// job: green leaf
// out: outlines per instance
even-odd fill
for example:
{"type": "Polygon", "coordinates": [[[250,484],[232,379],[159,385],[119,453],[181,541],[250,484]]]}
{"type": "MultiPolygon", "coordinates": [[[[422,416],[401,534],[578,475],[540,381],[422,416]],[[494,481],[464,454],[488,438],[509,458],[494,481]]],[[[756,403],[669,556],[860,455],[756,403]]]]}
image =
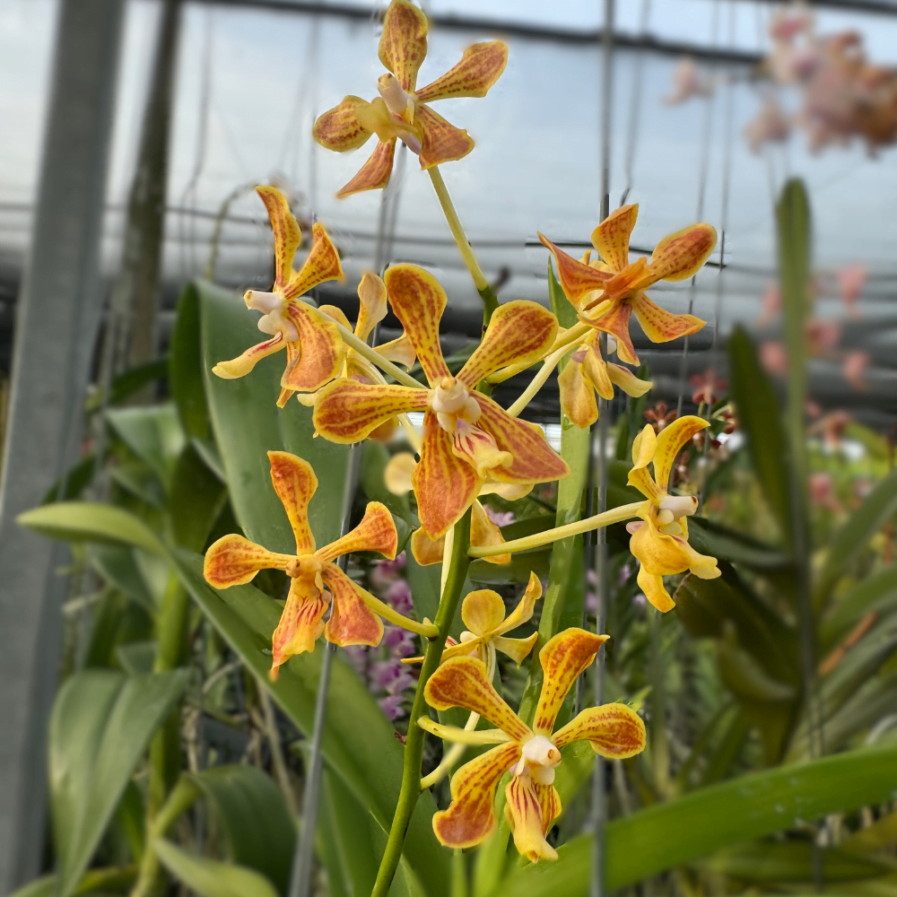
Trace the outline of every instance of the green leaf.
{"type": "Polygon", "coordinates": [[[286,356],[280,353],[262,360],[247,377],[225,381],[210,372],[217,362],[235,357],[259,341],[256,313],[248,310],[236,297],[205,282],[196,282],[186,289],[195,291],[200,306],[204,383],[215,439],[221,456],[234,513],[247,538],[281,553],[296,549],[283,507],[272,488],[267,451],[286,449],[312,464],[319,482],[318,490],[309,507],[309,521],[320,546],[336,539],[340,531],[343,488],[347,473],[349,447],[313,438],[312,410],[299,404],[294,397],[283,410],[276,406],[286,356]]]}
{"type": "Polygon", "coordinates": [[[868,546],[870,540],[897,511],[897,471],[880,482],[848,520],[832,537],[825,555],[825,559],[816,588],[816,602],[822,602],[856,556],[868,546]]]}
{"type": "Polygon", "coordinates": [[[169,386],[184,432],[191,438],[206,442],[211,438],[211,430],[204,386],[200,307],[198,289],[188,285],[182,292],[178,301],[176,316],[169,343],[169,386]]]}
{"type": "MultiPolygon", "coordinates": [[[[802,825],[804,821],[889,800],[897,785],[897,746],[855,751],[811,762],[738,777],[731,781],[695,791],[689,794],[612,821],[606,828],[606,888],[610,892],[682,864],[692,862],[731,845],[802,825]]],[[[518,867],[493,893],[498,897],[582,897],[589,893],[593,846],[591,834],[577,837],[559,849],[559,861],[553,864],[541,863],[518,867]]]]}
{"type": "Polygon", "coordinates": [[[849,592],[839,599],[820,626],[820,641],[823,647],[830,648],[837,641],[846,637],[863,616],[873,611],[880,614],[889,613],[897,608],[897,567],[892,566],[872,574],[854,586],[849,592]]]}
{"type": "Polygon", "coordinates": [[[157,856],[170,873],[202,897],[277,897],[277,892],[269,881],[261,874],[253,870],[187,852],[166,839],[157,839],[152,843],[157,856]]]}
{"type": "Polygon", "coordinates": [[[385,472],[389,459],[389,452],[381,443],[368,439],[363,445],[360,475],[360,486],[368,500],[382,502],[394,516],[404,520],[410,527],[412,523],[410,504],[407,495],[394,495],[385,485],[385,472]]]}
{"type": "MultiPolygon", "coordinates": [[[[206,615],[293,722],[308,736],[312,731],[316,693],[323,650],[295,657],[282,667],[278,680],[272,684],[267,676],[270,665],[270,639],[280,617],[282,605],[249,584],[220,591],[212,589],[202,578],[202,558],[179,550],[174,555],[183,583],[206,615]]],[[[403,748],[395,737],[394,729],[350,666],[338,655],[333,665],[322,744],[323,758],[385,831],[392,819],[401,782],[403,748]]],[[[445,897],[449,883],[449,855],[434,838],[431,818],[436,809],[430,794],[422,794],[410,823],[404,853],[414,872],[427,884],[429,894],[445,897]]]]}
{"type": "Polygon", "coordinates": [[[171,403],[157,406],[116,409],[106,411],[106,420],[116,434],[138,458],[145,462],[156,474],[161,482],[167,486],[175,461],[184,446],[184,433],[180,425],[175,408],[171,403]]]}
{"type": "Polygon", "coordinates": [[[188,443],[182,450],[173,472],[171,493],[168,501],[172,541],[178,546],[199,552],[205,547],[209,534],[227,499],[227,493],[222,483],[201,458],[192,443],[188,443]]]}
{"type": "MultiPolygon", "coordinates": [[[[167,357],[161,357],[140,366],[128,369],[114,378],[108,394],[107,406],[117,405],[149,385],[165,378],[168,371],[168,361],[167,357]]],[[[85,404],[87,412],[94,412],[103,407],[103,392],[100,390],[90,397],[85,404]]]]}
{"type": "Polygon", "coordinates": [[[747,439],[747,449],[762,492],[770,509],[778,522],[783,539],[790,544],[791,534],[791,517],[787,460],[787,442],[781,420],[780,401],[768,376],[761,366],[754,344],[744,328],[739,325],[735,329],[728,343],[730,370],[732,382],[731,394],[736,406],[740,426],[747,439]]]}
{"type": "Polygon", "coordinates": [[[165,555],[166,549],[157,536],[135,515],[120,508],[104,504],[88,502],[64,502],[56,504],[43,506],[21,513],[17,519],[19,524],[48,536],[71,541],[88,541],[137,547],[160,556],[165,555]]]}
{"type": "Polygon", "coordinates": [[[785,553],[748,536],[730,529],[714,521],[698,517],[691,517],[688,522],[689,542],[699,553],[710,555],[760,572],[774,570],[788,570],[791,566],[790,557],[785,553]]]}
{"type": "Polygon", "coordinates": [[[295,840],[295,828],[282,793],[271,777],[255,767],[243,765],[227,765],[209,769],[187,776],[201,791],[212,808],[227,842],[229,859],[238,865],[251,868],[265,875],[281,894],[287,894],[295,840]]]}
{"type": "Polygon", "coordinates": [[[89,555],[92,566],[108,584],[113,585],[131,599],[151,613],[155,613],[156,609],[154,598],[130,547],[97,544],[92,547],[89,555]]]}
{"type": "Polygon", "coordinates": [[[153,734],[167,717],[186,687],[187,675],[185,670],[139,676],[128,676],[112,671],[88,670],[71,677],[58,693],[50,722],[49,747],[50,798],[59,871],[56,897],[70,897],[92,857],[123,793],[153,734]]]}

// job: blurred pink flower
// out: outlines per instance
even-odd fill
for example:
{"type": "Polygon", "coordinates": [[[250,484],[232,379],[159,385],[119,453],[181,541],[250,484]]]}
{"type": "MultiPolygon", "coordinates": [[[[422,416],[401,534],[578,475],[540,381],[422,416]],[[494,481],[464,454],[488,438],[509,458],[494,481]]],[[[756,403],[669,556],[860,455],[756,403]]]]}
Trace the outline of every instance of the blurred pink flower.
{"type": "Polygon", "coordinates": [[[849,314],[854,317],[860,317],[855,307],[858,300],[864,288],[868,275],[867,267],[859,262],[839,269],[834,273],[838,286],[841,298],[849,314]]]}
{"type": "Polygon", "coordinates": [[[757,327],[761,328],[766,326],[781,312],[782,304],[781,292],[778,283],[770,283],[764,293],[761,300],[761,316],[757,322],[757,327]]]}
{"type": "Polygon", "coordinates": [[[763,145],[769,142],[784,142],[789,137],[791,129],[791,122],[778,102],[774,97],[767,97],[759,113],[746,127],[744,133],[752,152],[757,153],[763,145]]]}
{"type": "Polygon", "coordinates": [[[841,326],[839,322],[825,319],[811,319],[806,326],[809,353],[814,356],[821,355],[837,346],[841,336],[841,326]]]}
{"type": "Polygon", "coordinates": [[[809,478],[809,496],[812,504],[833,511],[841,511],[841,506],[834,497],[834,486],[832,478],[828,472],[821,471],[812,473],[809,478]]]}
{"type": "Polygon", "coordinates": [[[870,356],[864,351],[859,350],[849,352],[845,355],[842,369],[846,380],[856,389],[860,391],[867,391],[869,387],[862,377],[863,372],[868,368],[871,362],[870,356]]]}
{"type": "Polygon", "coordinates": [[[787,354],[783,343],[776,341],[764,341],[759,346],[761,362],[766,372],[774,376],[784,376],[787,371],[787,354]]]}
{"type": "Polygon", "coordinates": [[[673,74],[673,93],[663,99],[666,105],[676,105],[684,102],[693,97],[706,97],[711,95],[713,91],[713,85],[711,79],[701,75],[693,58],[687,56],[679,62],[673,74]]]}
{"type": "Polygon", "coordinates": [[[498,511],[492,508],[488,505],[483,506],[487,516],[496,526],[501,527],[511,524],[516,520],[514,511],[502,512],[498,511]]]}
{"type": "Polygon", "coordinates": [[[809,30],[813,23],[813,16],[810,10],[804,7],[795,5],[788,7],[784,7],[776,11],[771,18],[769,26],[770,37],[777,42],[791,42],[796,36],[809,30]]]}
{"type": "Polygon", "coordinates": [[[701,374],[697,372],[688,379],[693,388],[692,401],[696,404],[714,404],[720,396],[728,387],[727,381],[718,378],[713,370],[709,368],[701,374]]]}

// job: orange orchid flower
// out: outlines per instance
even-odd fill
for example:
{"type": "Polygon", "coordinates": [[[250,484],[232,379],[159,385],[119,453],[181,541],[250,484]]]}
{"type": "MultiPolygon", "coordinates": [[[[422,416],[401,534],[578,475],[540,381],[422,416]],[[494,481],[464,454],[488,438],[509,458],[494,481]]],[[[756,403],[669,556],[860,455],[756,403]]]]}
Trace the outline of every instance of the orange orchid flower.
{"type": "Polygon", "coordinates": [[[287,348],[287,366],[281,381],[281,393],[277,403],[281,408],[294,392],[314,391],[339,374],[345,355],[345,348],[336,323],[299,298],[321,282],[343,278],[339,255],[322,224],[314,223],[312,247],[299,272],[293,271],[292,260],[301,241],[300,228],[283,194],[273,186],[258,186],[256,190],[267,208],[274,236],[275,248],[275,279],[272,292],[246,291],[244,298],[247,307],[263,313],[258,323],[259,329],[273,337],[249,349],[236,359],[220,362],[213,369],[213,373],[224,379],[240,378],[252,371],[258,360],[287,348]]]}
{"type": "Polygon", "coordinates": [[[422,527],[431,538],[440,538],[470,507],[488,477],[500,483],[530,484],[556,480],[570,473],[566,464],[550,447],[540,429],[511,417],[492,399],[475,391],[476,385],[490,373],[513,362],[540,358],[555,339],[558,323],[551,313],[534,302],[514,301],[498,306],[481,342],[456,377],[451,375],[439,344],[439,323],[447,302],[445,291],[433,276],[417,265],[401,264],[386,269],[385,280],[391,304],[413,346],[431,388],[367,384],[343,378],[325,386],[317,398],[313,419],[318,434],[335,443],[357,443],[394,415],[414,411],[425,412],[421,459],[412,477],[422,527]]]}
{"type": "Polygon", "coordinates": [[[590,252],[579,262],[539,234],[540,240],[554,255],[562,288],[584,323],[616,337],[618,355],[623,362],[637,364],[638,358],[629,335],[629,321],[633,311],[650,341],[665,342],[697,332],[706,323],[691,315],[675,315],[664,310],[649,299],[644,290],[661,280],[680,281],[693,277],[703,265],[716,245],[716,231],[711,225],[704,223],[695,224],[666,237],[657,244],[649,262],[643,256],[629,262],[629,240],[637,218],[638,208],[637,204],[623,206],[608,216],[592,233],[592,242],[601,260],[590,262],[590,252]]]}
{"type": "Polygon", "coordinates": [[[323,632],[327,640],[338,645],[378,645],[383,635],[383,625],[377,613],[421,633],[426,627],[404,618],[397,620],[394,611],[361,588],[333,562],[340,556],[361,551],[376,551],[391,559],[396,556],[397,534],[393,518],[385,506],[377,502],[369,502],[363,519],[356,528],[336,541],[317,550],[308,519],[308,505],[317,488],[317,479],[310,465],[301,458],[283,451],[268,452],[274,488],[286,511],[296,541],[296,555],[288,555],[272,552],[236,534],[227,535],[216,541],[205,554],[204,575],[209,585],[221,589],[250,582],[261,569],[282,569],[292,580],[281,619],[272,637],[273,660],[270,677],[276,679],[279,667],[292,655],[313,651],[317,639],[323,632]],[[333,611],[325,625],[322,619],[330,603],[333,611]]]}
{"type": "Polygon", "coordinates": [[[554,733],[555,721],[569,691],[580,674],[590,666],[607,637],[575,628],[558,633],[544,645],[539,657],[545,675],[532,729],[497,694],[483,662],[473,657],[454,657],[441,665],[426,684],[425,700],[438,711],[460,706],[489,720],[497,729],[467,731],[436,723],[423,716],[417,725],[449,742],[498,745],[458,769],[451,781],[451,802],[447,810],[434,814],[433,827],[439,842],[451,848],[467,848],[482,843],[495,828],[494,797],[499,780],[509,769],[513,775],[506,788],[506,813],[518,852],[533,862],[558,856],[545,837],[563,808],[553,783],[556,769],[562,759],[561,749],[574,741],[589,741],[596,754],[619,760],[643,751],[646,741],[644,723],[627,705],[613,703],[586,709],[554,733]]]}
{"type": "Polygon", "coordinates": [[[642,522],[634,521],[626,525],[631,534],[630,551],[641,562],[637,582],[652,605],[662,612],[670,610],[675,604],[663,585],[663,576],[682,573],[688,570],[701,579],[713,579],[721,575],[715,558],[699,554],[688,543],[687,517],[694,514],[698,506],[697,497],[671,495],[667,490],[675,458],[696,433],[710,425],[699,417],[689,415],[675,420],[657,434],[649,423],[634,440],[632,448],[633,466],[627,482],[643,493],[648,499],[637,512],[642,522]],[[646,467],[653,462],[653,478],[646,467]]]}
{"type": "Polygon", "coordinates": [[[418,71],[427,53],[427,20],[424,13],[407,0],[393,0],[386,11],[378,58],[389,72],[378,80],[379,97],[370,103],[356,96],[348,96],[337,106],[320,116],[315,123],[313,133],[318,143],[331,150],[343,152],[361,147],[374,133],[378,138],[378,147],[357,174],[336,195],[341,198],[357,192],[386,187],[392,171],[396,142],[400,140],[420,157],[421,169],[427,169],[442,163],[461,159],[473,149],[474,143],[465,130],[456,128],[431,109],[427,103],[447,98],[484,97],[503,72],[507,61],[507,46],[499,41],[474,44],[465,51],[459,63],[441,77],[421,89],[416,88],[418,71]]]}

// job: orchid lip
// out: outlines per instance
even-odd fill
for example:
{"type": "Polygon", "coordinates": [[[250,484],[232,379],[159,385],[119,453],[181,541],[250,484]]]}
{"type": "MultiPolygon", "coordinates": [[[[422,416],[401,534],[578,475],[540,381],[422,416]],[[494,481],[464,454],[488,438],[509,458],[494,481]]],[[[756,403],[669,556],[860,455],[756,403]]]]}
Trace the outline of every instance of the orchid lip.
{"type": "Polygon", "coordinates": [[[698,500],[696,496],[675,496],[667,495],[661,501],[659,505],[662,511],[667,511],[672,512],[673,519],[694,515],[698,507],[698,500]]]}

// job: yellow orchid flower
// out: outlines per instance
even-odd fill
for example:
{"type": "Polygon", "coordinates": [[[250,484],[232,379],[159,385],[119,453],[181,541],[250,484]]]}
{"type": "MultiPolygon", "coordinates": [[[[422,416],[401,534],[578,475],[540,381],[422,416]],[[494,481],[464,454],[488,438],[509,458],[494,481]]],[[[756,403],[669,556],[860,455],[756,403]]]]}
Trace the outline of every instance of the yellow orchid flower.
{"type": "MultiPolygon", "coordinates": [[[[413,474],[419,464],[411,452],[399,452],[391,457],[384,472],[385,485],[393,494],[403,495],[413,490],[413,474]]],[[[478,497],[473,503],[470,540],[471,546],[483,547],[501,544],[505,541],[500,528],[488,515],[478,497]]],[[[442,563],[444,554],[445,536],[433,539],[422,528],[418,528],[411,535],[410,543],[413,556],[419,565],[424,566],[442,563]]],[[[531,484],[506,484],[487,481],[481,489],[479,495],[498,494],[510,501],[520,499],[531,491],[531,484]]],[[[484,558],[487,562],[502,565],[510,563],[511,554],[499,554],[484,558]]],[[[370,438],[375,438],[378,431],[374,430],[370,438]]]]}
{"type": "Polygon", "coordinates": [[[284,451],[270,451],[269,456],[273,486],[286,511],[296,541],[296,555],[288,555],[272,552],[236,534],[227,535],[216,541],[205,554],[204,575],[209,585],[221,589],[250,582],[261,569],[282,569],[291,579],[289,592],[281,618],[272,638],[273,659],[270,677],[276,679],[279,667],[292,655],[313,651],[317,638],[323,633],[327,640],[338,645],[378,645],[383,635],[383,625],[378,614],[403,627],[430,637],[437,633],[434,627],[408,620],[361,588],[333,562],[340,556],[361,551],[376,551],[391,559],[396,556],[397,534],[392,516],[382,503],[370,502],[363,518],[356,528],[339,539],[317,550],[308,519],[308,505],[317,488],[317,479],[310,465],[301,458],[284,451]],[[326,625],[321,621],[330,603],[333,609],[326,625]]]}
{"type": "Polygon", "coordinates": [[[589,263],[589,254],[580,262],[539,234],[540,241],[553,253],[558,267],[558,276],[565,294],[577,310],[581,321],[597,330],[615,336],[618,355],[623,362],[638,364],[638,358],[629,335],[629,320],[633,311],[649,339],[656,343],[665,342],[697,332],[706,323],[695,316],[671,314],[658,306],[647,297],[645,290],[660,280],[681,281],[693,277],[703,265],[716,245],[716,231],[711,225],[704,223],[695,224],[666,237],[657,244],[649,262],[643,256],[629,262],[629,239],[637,219],[638,204],[623,206],[608,216],[592,233],[592,242],[601,260],[589,263]]]}
{"type": "Polygon", "coordinates": [[[531,861],[558,858],[545,837],[563,808],[553,782],[563,747],[575,741],[589,741],[596,754],[617,760],[630,757],[645,749],[645,724],[627,705],[613,703],[586,709],[555,733],[555,721],[568,692],[580,674],[590,666],[607,637],[574,628],[560,632],[546,643],[538,657],[545,675],[532,729],[526,725],[497,693],[482,661],[471,657],[455,657],[440,665],[425,687],[426,701],[438,711],[460,706],[489,720],[497,729],[467,731],[436,723],[423,716],[417,725],[449,742],[498,745],[458,769],[451,781],[451,802],[447,810],[436,813],[433,820],[434,831],[441,844],[454,848],[467,848],[482,843],[495,828],[494,797],[499,780],[509,770],[513,775],[506,788],[506,817],[511,825],[516,849],[531,861]]]}
{"type": "Polygon", "coordinates": [[[682,573],[688,570],[701,579],[712,579],[721,575],[715,558],[699,554],[688,543],[687,517],[694,514],[698,505],[697,497],[672,495],[667,490],[675,458],[694,435],[708,426],[708,422],[695,416],[684,416],[669,424],[657,435],[649,423],[634,441],[632,448],[633,466],[627,481],[648,498],[637,513],[643,522],[634,521],[626,525],[631,534],[630,551],[641,563],[637,581],[649,601],[663,613],[675,605],[663,584],[663,576],[682,573]],[[646,467],[653,462],[653,478],[646,467]]]}
{"type": "Polygon", "coordinates": [[[500,306],[495,312],[481,342],[456,377],[451,375],[439,344],[439,323],[447,302],[445,291],[433,276],[417,265],[401,264],[390,267],[384,275],[390,302],[416,352],[430,388],[369,384],[343,378],[327,385],[317,397],[313,419],[318,434],[335,443],[350,444],[364,439],[381,424],[399,414],[414,411],[425,412],[420,461],[412,477],[422,527],[431,538],[438,539],[468,510],[488,477],[501,483],[524,484],[553,481],[569,474],[567,465],[550,447],[540,429],[512,418],[492,399],[475,391],[476,385],[490,373],[514,361],[541,357],[554,340],[558,324],[551,313],[534,302],[514,301],[500,306]]]}
{"type": "MultiPolygon", "coordinates": [[[[530,652],[538,637],[538,632],[525,639],[506,638],[505,634],[529,621],[533,615],[536,601],[542,596],[541,582],[532,572],[524,595],[510,614],[506,617],[504,601],[497,592],[487,589],[472,591],[464,598],[461,611],[463,623],[468,628],[460,634],[460,642],[448,646],[442,654],[441,663],[458,656],[477,656],[492,671],[495,667],[495,652],[500,651],[513,659],[519,666],[530,652]]],[[[403,663],[421,663],[424,657],[404,658],[403,663]]]]}
{"type": "Polygon", "coordinates": [[[456,128],[431,109],[427,103],[447,98],[484,97],[503,72],[507,61],[507,46],[499,41],[474,44],[465,51],[459,63],[441,77],[424,87],[416,90],[418,71],[426,56],[428,23],[424,13],[407,0],[393,0],[386,12],[379,47],[379,59],[388,71],[378,81],[379,97],[370,103],[356,96],[346,96],[341,103],[318,118],[313,130],[315,140],[328,149],[343,152],[361,147],[375,133],[379,141],[375,151],[355,176],[336,195],[341,198],[361,191],[386,187],[391,174],[397,140],[402,140],[411,151],[419,155],[421,168],[427,169],[442,163],[461,159],[473,149],[474,143],[465,130],[456,128]]]}
{"type": "Polygon", "coordinates": [[[277,403],[281,408],[293,393],[314,391],[339,374],[345,355],[345,348],[336,324],[311,306],[297,300],[319,283],[343,277],[339,256],[323,225],[317,222],[312,228],[313,242],[308,256],[298,272],[293,270],[292,261],[301,240],[300,228],[283,194],[274,187],[259,185],[256,189],[267,209],[274,235],[275,249],[275,280],[272,292],[246,291],[244,298],[247,307],[262,312],[258,325],[260,330],[273,337],[249,349],[236,359],[218,362],[212,372],[224,379],[240,378],[251,372],[259,360],[285,348],[287,352],[287,366],[281,381],[281,393],[277,403]]]}

